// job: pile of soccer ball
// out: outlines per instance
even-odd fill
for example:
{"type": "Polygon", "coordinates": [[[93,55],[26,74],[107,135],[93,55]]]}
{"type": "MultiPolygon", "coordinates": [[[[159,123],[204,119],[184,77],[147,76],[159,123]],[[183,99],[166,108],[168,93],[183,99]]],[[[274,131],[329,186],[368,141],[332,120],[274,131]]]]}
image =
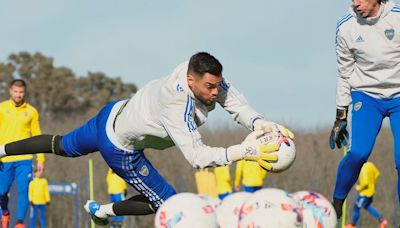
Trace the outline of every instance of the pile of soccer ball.
{"type": "Polygon", "coordinates": [[[252,193],[240,192],[234,193],[226,197],[222,202],[218,199],[213,197],[198,195],[191,193],[181,193],[174,196],[167,200],[157,212],[155,219],[155,228],[199,228],[231,228],[235,227],[244,228],[293,228],[334,228],[337,224],[337,218],[333,207],[325,197],[318,193],[306,191],[302,191],[291,193],[275,188],[265,188],[252,193]]]}

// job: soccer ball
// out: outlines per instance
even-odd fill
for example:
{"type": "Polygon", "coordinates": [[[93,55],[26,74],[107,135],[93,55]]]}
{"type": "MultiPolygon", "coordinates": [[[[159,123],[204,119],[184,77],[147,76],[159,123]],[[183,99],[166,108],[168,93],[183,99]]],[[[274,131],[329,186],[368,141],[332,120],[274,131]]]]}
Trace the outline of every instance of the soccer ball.
{"type": "Polygon", "coordinates": [[[286,208],[276,207],[274,208],[264,208],[254,211],[248,215],[245,219],[241,220],[240,228],[256,228],[254,227],[261,228],[302,228],[303,226],[300,215],[293,210],[286,208]]]}
{"type": "Polygon", "coordinates": [[[155,217],[154,224],[156,228],[202,228],[204,227],[217,228],[218,226],[214,207],[207,201],[203,199],[197,195],[192,193],[181,193],[173,196],[164,202],[158,210],[155,217]]]}
{"type": "MultiPolygon", "coordinates": [[[[247,227],[253,223],[256,224],[263,224],[267,223],[276,224],[271,220],[277,220],[277,222],[281,221],[280,217],[282,217],[282,222],[286,217],[287,219],[284,226],[274,226],[277,227],[301,227],[302,223],[301,214],[297,204],[290,196],[290,194],[285,191],[279,189],[273,188],[268,188],[259,190],[254,193],[246,200],[242,206],[240,211],[239,218],[240,227],[247,227]],[[270,219],[266,220],[268,211],[272,209],[275,210],[270,212],[270,219]],[[267,221],[257,221],[259,220],[265,220],[267,221]]],[[[260,227],[274,227],[272,226],[260,225],[260,227]]]]}
{"type": "Polygon", "coordinates": [[[279,145],[279,150],[271,153],[278,155],[278,161],[274,163],[271,163],[272,167],[272,169],[268,172],[278,173],[284,171],[290,167],[293,163],[296,157],[296,152],[295,145],[292,139],[283,136],[283,135],[279,134],[278,139],[277,138],[279,145]]]}
{"type": "Polygon", "coordinates": [[[221,203],[221,200],[218,198],[212,196],[201,194],[197,195],[202,199],[208,202],[208,204],[212,206],[214,209],[215,212],[220,205],[221,203]]]}
{"type": "Polygon", "coordinates": [[[336,227],[337,223],[337,217],[334,209],[330,202],[322,195],[318,193],[307,191],[299,191],[292,194],[292,198],[296,200],[302,209],[303,216],[303,220],[306,228],[331,228],[336,227]]]}
{"type": "Polygon", "coordinates": [[[251,196],[251,193],[245,192],[237,192],[229,195],[225,198],[224,199],[221,204],[218,208],[216,212],[218,222],[220,226],[220,228],[227,228],[238,227],[240,209],[245,200],[251,196]]]}

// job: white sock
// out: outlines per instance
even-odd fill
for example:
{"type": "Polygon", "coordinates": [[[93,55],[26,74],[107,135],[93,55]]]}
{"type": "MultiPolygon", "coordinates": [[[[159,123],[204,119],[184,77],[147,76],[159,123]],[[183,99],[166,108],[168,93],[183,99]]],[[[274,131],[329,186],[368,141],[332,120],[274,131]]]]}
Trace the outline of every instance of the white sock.
{"type": "Polygon", "coordinates": [[[0,158],[6,156],[5,149],[5,145],[0,145],[0,158]]]}
{"type": "Polygon", "coordinates": [[[96,211],[95,215],[100,218],[107,218],[111,216],[116,216],[114,211],[113,210],[113,203],[111,203],[109,204],[101,205],[99,210],[97,211],[96,211]]]}

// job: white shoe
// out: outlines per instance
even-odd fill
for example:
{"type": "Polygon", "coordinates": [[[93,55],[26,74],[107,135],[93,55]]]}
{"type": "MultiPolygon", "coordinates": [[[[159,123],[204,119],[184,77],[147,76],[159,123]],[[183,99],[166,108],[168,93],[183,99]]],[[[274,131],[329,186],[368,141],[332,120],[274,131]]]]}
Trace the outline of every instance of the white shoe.
{"type": "Polygon", "coordinates": [[[102,226],[106,226],[109,222],[108,218],[101,218],[96,216],[95,214],[100,208],[100,204],[97,202],[93,200],[88,200],[84,206],[84,208],[86,211],[86,212],[90,214],[91,218],[96,225],[102,226]]]}

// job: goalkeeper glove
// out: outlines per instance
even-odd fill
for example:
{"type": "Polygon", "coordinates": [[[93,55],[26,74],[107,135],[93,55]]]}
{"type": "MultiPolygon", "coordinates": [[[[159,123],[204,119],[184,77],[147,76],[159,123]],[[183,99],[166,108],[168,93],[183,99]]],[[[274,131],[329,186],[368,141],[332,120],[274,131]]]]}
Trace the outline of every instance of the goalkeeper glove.
{"type": "Polygon", "coordinates": [[[294,134],[290,130],[283,126],[275,123],[274,122],[270,122],[263,119],[256,119],[254,122],[253,127],[254,125],[254,130],[262,130],[267,133],[267,132],[271,132],[275,131],[276,132],[280,132],[283,136],[288,137],[292,139],[294,139],[294,134]]]}
{"type": "Polygon", "coordinates": [[[332,128],[329,140],[329,144],[332,151],[335,147],[335,142],[336,144],[338,149],[342,148],[342,146],[346,146],[347,144],[347,140],[349,137],[347,129],[346,130],[347,124],[347,106],[346,109],[337,109],[336,118],[333,128],[332,128]]]}
{"type": "Polygon", "coordinates": [[[227,149],[227,153],[229,161],[236,161],[244,159],[258,162],[261,167],[269,171],[272,167],[271,162],[276,162],[278,159],[277,155],[270,153],[279,150],[278,138],[278,134],[271,133],[265,134],[264,130],[257,130],[250,133],[241,144],[231,146],[227,149]]]}

